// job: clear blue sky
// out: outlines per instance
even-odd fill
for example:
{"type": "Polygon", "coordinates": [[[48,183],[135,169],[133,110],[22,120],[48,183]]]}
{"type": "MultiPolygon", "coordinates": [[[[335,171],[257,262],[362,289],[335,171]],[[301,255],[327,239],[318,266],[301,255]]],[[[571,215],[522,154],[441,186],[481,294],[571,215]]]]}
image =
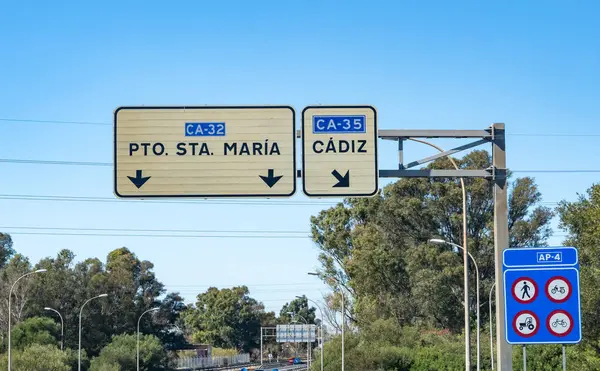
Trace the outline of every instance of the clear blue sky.
{"type": "MultiPolygon", "coordinates": [[[[506,122],[508,136],[508,165],[513,170],[599,169],[596,144],[600,136],[600,30],[597,19],[600,7],[596,2],[530,1],[483,2],[479,1],[362,1],[180,1],[171,3],[154,1],[41,2],[5,2],[0,5],[0,118],[111,123],[113,110],[119,105],[291,104],[299,113],[306,104],[372,104],[378,108],[380,128],[435,129],[484,129],[494,122],[506,122]],[[569,137],[535,137],[536,133],[582,135],[569,137]]],[[[317,267],[317,250],[309,239],[158,238],[136,237],[46,236],[14,234],[15,248],[35,261],[65,248],[73,250],[79,260],[96,255],[103,259],[110,250],[126,245],[141,258],[154,262],[159,279],[171,290],[181,291],[189,301],[209,285],[249,284],[252,294],[274,311],[298,294],[318,298],[324,287],[304,273],[317,267]]],[[[144,204],[128,202],[55,202],[0,199],[0,227],[31,226],[39,227],[309,231],[309,218],[330,202],[303,197],[300,183],[297,195],[276,205],[271,200],[255,206],[217,202],[201,204],[144,204]]],[[[112,126],[80,125],[0,121],[0,158],[112,162],[112,126]]],[[[0,163],[0,194],[19,195],[112,197],[112,167],[58,166],[0,163]]],[[[534,176],[549,206],[562,199],[572,200],[599,178],[600,173],[517,173],[534,176]]],[[[397,157],[392,143],[380,143],[380,168],[394,168],[397,157]]],[[[410,143],[405,157],[410,161],[433,153],[429,149],[410,143]]],[[[440,141],[445,148],[461,142],[440,141]]],[[[558,245],[563,237],[557,236],[551,242],[558,245]]]]}

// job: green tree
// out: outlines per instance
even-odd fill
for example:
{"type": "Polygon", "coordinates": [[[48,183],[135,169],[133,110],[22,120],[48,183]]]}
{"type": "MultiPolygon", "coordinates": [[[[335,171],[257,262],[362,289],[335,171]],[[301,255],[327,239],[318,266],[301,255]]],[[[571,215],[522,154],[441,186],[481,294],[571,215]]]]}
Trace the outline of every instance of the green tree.
{"type": "MultiPolygon", "coordinates": [[[[336,290],[338,285],[328,279],[333,276],[347,292],[346,316],[349,322],[362,328],[379,318],[393,318],[401,325],[422,324],[460,332],[463,326],[462,311],[462,256],[448,246],[432,246],[426,241],[438,237],[462,246],[462,193],[458,179],[440,179],[406,178],[388,185],[376,196],[371,198],[349,199],[312,217],[311,224],[313,238],[321,252],[319,256],[321,277],[336,290]]],[[[468,241],[470,251],[478,263],[482,280],[481,292],[488,292],[494,279],[493,212],[492,182],[482,179],[465,179],[468,197],[468,241]]],[[[550,234],[549,223],[553,215],[551,210],[540,205],[541,195],[532,179],[520,178],[512,181],[509,203],[509,223],[511,246],[544,245],[550,234]]],[[[484,151],[475,151],[456,161],[461,168],[487,168],[492,164],[489,154],[484,151]]],[[[450,168],[449,159],[440,159],[428,165],[430,169],[450,168]]],[[[337,293],[329,297],[328,304],[338,310],[341,302],[337,293]]],[[[482,324],[488,319],[486,295],[482,295],[482,324]]],[[[475,300],[469,303],[475,313],[475,300]]]]}
{"type": "MultiPolygon", "coordinates": [[[[69,360],[69,355],[65,352],[61,352],[56,346],[48,345],[33,344],[23,350],[13,350],[11,353],[11,370],[16,371],[70,371],[69,360]]],[[[0,369],[7,369],[7,356],[5,353],[0,359],[0,369]]]]}
{"type": "Polygon", "coordinates": [[[186,327],[191,330],[193,341],[203,343],[208,343],[220,348],[235,348],[239,350],[248,351],[256,347],[259,341],[261,321],[264,311],[264,306],[248,295],[250,290],[245,286],[222,289],[211,287],[204,293],[198,295],[195,307],[187,311],[185,318],[186,327]]]}
{"type": "Polygon", "coordinates": [[[10,259],[15,253],[15,251],[13,248],[13,242],[10,234],[0,233],[0,269],[3,268],[10,259]]]}
{"type": "Polygon", "coordinates": [[[181,349],[185,347],[187,343],[183,332],[181,329],[184,325],[182,316],[187,308],[182,297],[177,293],[169,293],[161,302],[158,310],[153,320],[143,317],[143,326],[144,332],[151,333],[158,337],[167,350],[172,350],[181,349]]]}
{"type": "MultiPolygon", "coordinates": [[[[4,347],[6,342],[4,337],[8,332],[8,319],[9,307],[8,309],[9,300],[8,295],[15,282],[26,273],[31,271],[31,265],[28,259],[24,256],[20,254],[15,254],[5,266],[0,271],[0,293],[5,293],[4,300],[0,300],[0,337],[4,347]]],[[[22,319],[26,318],[26,309],[28,308],[31,297],[31,292],[30,287],[40,277],[39,273],[22,278],[13,288],[11,298],[11,321],[13,326],[19,323],[22,319]]]]}
{"type": "Polygon", "coordinates": [[[304,323],[304,320],[311,324],[315,324],[316,314],[316,307],[310,307],[306,296],[302,296],[301,298],[296,298],[290,302],[283,305],[282,309],[281,309],[279,318],[282,323],[289,323],[293,320],[297,321],[300,323],[304,323]],[[296,318],[292,318],[291,312],[296,316],[296,318]]]}
{"type": "MultiPolygon", "coordinates": [[[[55,314],[45,311],[44,307],[54,308],[62,314],[65,322],[65,347],[78,348],[79,313],[82,305],[88,299],[103,293],[110,294],[107,298],[93,300],[86,305],[82,313],[82,346],[92,356],[97,355],[104,346],[109,343],[112,335],[122,333],[132,333],[136,331],[138,319],[142,312],[150,308],[162,305],[158,297],[164,293],[163,285],[156,279],[151,262],[139,260],[132,252],[125,248],[119,248],[109,253],[105,264],[97,258],[89,258],[74,264],[75,255],[69,250],[61,250],[55,258],[44,258],[35,267],[49,270],[32,282],[27,309],[27,316],[51,316],[56,322],[60,321],[55,314]]],[[[157,333],[165,329],[165,324],[162,326],[154,325],[149,315],[144,317],[141,326],[144,333],[157,333]]]]}
{"type": "Polygon", "coordinates": [[[583,341],[593,342],[596,351],[600,352],[600,347],[597,342],[600,337],[600,317],[599,313],[600,303],[600,184],[595,184],[583,195],[579,195],[577,202],[568,202],[564,201],[559,205],[560,227],[568,231],[568,237],[564,244],[568,246],[576,246],[579,252],[581,297],[583,341]]]}
{"type": "Polygon", "coordinates": [[[58,346],[59,343],[60,331],[59,327],[52,319],[40,317],[31,317],[21,322],[12,329],[12,347],[15,349],[24,349],[34,344],[58,346]]]}
{"type": "MultiPolygon", "coordinates": [[[[137,339],[136,335],[131,334],[115,335],[109,344],[101,350],[100,355],[91,361],[90,371],[118,371],[135,370],[137,361],[136,344],[137,339]]],[[[140,370],[151,371],[155,371],[168,369],[168,358],[166,350],[163,348],[158,338],[152,335],[140,335],[140,370]]]]}

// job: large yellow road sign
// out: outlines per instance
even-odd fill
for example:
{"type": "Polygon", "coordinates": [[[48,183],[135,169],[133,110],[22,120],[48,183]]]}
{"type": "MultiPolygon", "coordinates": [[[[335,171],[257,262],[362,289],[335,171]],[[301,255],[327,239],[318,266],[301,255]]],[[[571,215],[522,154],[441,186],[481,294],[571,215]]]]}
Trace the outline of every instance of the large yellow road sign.
{"type": "Polygon", "coordinates": [[[302,173],[304,193],[309,196],[320,197],[332,196],[347,197],[374,196],[378,190],[377,137],[377,116],[376,109],[371,106],[309,106],[304,109],[302,115],[302,173]]]}
{"type": "Polygon", "coordinates": [[[114,187],[117,196],[145,198],[160,197],[273,197],[294,195],[296,188],[295,132],[295,110],[288,106],[236,106],[204,107],[120,107],[114,113],[114,187]]]}

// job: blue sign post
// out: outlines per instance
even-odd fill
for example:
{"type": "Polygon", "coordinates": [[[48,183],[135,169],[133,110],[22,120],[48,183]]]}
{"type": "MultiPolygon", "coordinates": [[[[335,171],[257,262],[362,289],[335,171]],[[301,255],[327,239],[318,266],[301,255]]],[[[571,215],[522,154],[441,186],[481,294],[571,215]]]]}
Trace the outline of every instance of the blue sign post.
{"type": "Polygon", "coordinates": [[[505,304],[506,341],[510,344],[572,344],[581,342],[581,321],[579,271],[578,253],[575,247],[537,247],[533,248],[514,248],[506,249],[503,254],[503,265],[505,304]]]}

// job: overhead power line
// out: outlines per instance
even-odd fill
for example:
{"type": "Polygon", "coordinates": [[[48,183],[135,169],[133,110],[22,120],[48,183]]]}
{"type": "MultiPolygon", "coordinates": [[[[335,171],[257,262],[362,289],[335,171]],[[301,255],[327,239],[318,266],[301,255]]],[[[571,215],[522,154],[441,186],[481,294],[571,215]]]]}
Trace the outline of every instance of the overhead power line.
{"type": "Polygon", "coordinates": [[[28,164],[53,165],[61,165],[66,166],[64,165],[77,166],[101,166],[105,167],[112,166],[112,163],[102,162],[96,162],[74,161],[61,161],[43,160],[21,159],[10,159],[0,158],[0,163],[5,163],[28,164]]]}
{"type": "MultiPolygon", "coordinates": [[[[43,123],[47,124],[49,123],[63,125],[73,125],[113,127],[113,123],[109,122],[100,122],[78,121],[52,120],[31,119],[9,118],[0,118],[0,122],[15,123],[23,122],[26,123],[43,123]]],[[[546,137],[599,137],[600,133],[563,133],[506,133],[507,136],[546,137]]]]}
{"type": "Polygon", "coordinates": [[[257,233],[262,234],[301,234],[308,235],[310,231],[289,231],[281,230],[283,231],[271,230],[205,230],[183,229],[143,229],[121,228],[99,228],[61,227],[45,227],[23,226],[0,226],[0,230],[5,229],[39,230],[56,231],[91,231],[114,232],[143,232],[166,233],[249,233],[253,234],[257,233]]]}
{"type": "MultiPolygon", "coordinates": [[[[137,237],[160,238],[215,238],[246,239],[311,239],[311,235],[280,235],[258,234],[247,235],[237,234],[220,234],[216,235],[202,234],[156,234],[148,233],[144,234],[132,233],[92,233],[83,231],[79,232],[23,232],[10,229],[4,229],[3,232],[13,235],[33,235],[56,236],[70,236],[103,237],[137,237]]],[[[551,237],[566,237],[566,234],[555,234],[551,237]]]]}
{"type": "Polygon", "coordinates": [[[227,238],[236,239],[236,238],[251,239],[310,239],[311,237],[307,235],[306,236],[294,235],[236,235],[232,234],[210,235],[195,235],[173,234],[140,234],[118,233],[80,233],[58,232],[22,232],[6,230],[6,233],[13,235],[33,235],[56,236],[76,236],[109,237],[138,237],[161,238],[227,238]]]}
{"type": "MultiPolygon", "coordinates": [[[[108,162],[96,162],[74,161],[61,161],[45,160],[23,159],[18,159],[0,158],[0,163],[34,164],[45,165],[81,166],[89,166],[112,167],[114,163],[108,162]]],[[[516,170],[508,169],[514,173],[600,173],[600,169],[533,169],[529,170],[517,169],[516,170]]]]}
{"type": "Polygon", "coordinates": [[[32,195],[6,194],[0,194],[0,199],[9,200],[32,201],[76,202],[124,203],[163,204],[184,204],[207,205],[238,205],[261,206],[307,206],[316,205],[333,206],[338,202],[317,201],[311,202],[311,201],[265,200],[148,200],[126,199],[119,199],[107,197],[79,196],[32,195]]]}
{"type": "Polygon", "coordinates": [[[242,286],[242,285],[250,287],[262,287],[285,286],[321,286],[324,284],[319,281],[313,281],[311,282],[285,283],[272,283],[266,284],[262,283],[254,284],[243,283],[237,284],[222,284],[200,285],[178,284],[164,284],[165,287],[171,287],[200,288],[206,288],[218,286],[219,287],[228,288],[242,286]]]}
{"type": "MultiPolygon", "coordinates": [[[[8,200],[31,201],[72,202],[128,203],[140,203],[144,204],[148,203],[159,204],[185,204],[208,205],[215,204],[219,205],[226,204],[230,205],[269,206],[307,206],[316,205],[333,206],[339,203],[333,201],[329,202],[325,201],[289,201],[283,200],[279,201],[257,200],[148,200],[126,199],[119,199],[107,197],[79,196],[32,195],[6,194],[0,194],[0,199],[8,200]]],[[[559,203],[555,201],[543,201],[539,204],[546,205],[555,205],[559,203]]]]}
{"type": "Polygon", "coordinates": [[[82,125],[95,126],[112,126],[112,123],[100,122],[73,121],[50,120],[28,119],[1,118],[0,117],[0,121],[7,122],[17,122],[38,123],[42,123],[65,124],[82,125]]]}

